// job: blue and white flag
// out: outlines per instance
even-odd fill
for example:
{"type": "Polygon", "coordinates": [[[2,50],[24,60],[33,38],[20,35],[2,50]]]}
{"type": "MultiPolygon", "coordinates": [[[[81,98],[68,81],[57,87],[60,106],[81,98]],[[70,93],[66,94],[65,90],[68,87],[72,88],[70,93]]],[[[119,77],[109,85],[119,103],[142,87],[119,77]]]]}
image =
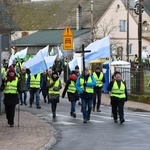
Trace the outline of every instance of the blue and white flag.
{"type": "Polygon", "coordinates": [[[26,57],[27,53],[28,47],[16,53],[14,56],[16,58],[24,59],[26,57]]]}
{"type": "Polygon", "coordinates": [[[44,57],[49,56],[48,53],[49,49],[49,45],[46,46],[46,47],[38,51],[40,52],[37,53],[41,52],[42,52],[42,53],[44,57]]]}
{"type": "Polygon", "coordinates": [[[50,56],[54,56],[54,49],[52,48],[50,52],[50,56]]]}
{"type": "Polygon", "coordinates": [[[109,36],[106,37],[100,40],[98,40],[88,45],[85,49],[86,50],[91,50],[91,52],[87,53],[85,53],[85,61],[88,62],[98,59],[102,58],[106,58],[110,57],[110,40],[109,36]]]}
{"type": "Polygon", "coordinates": [[[78,64],[77,59],[75,57],[72,59],[73,60],[68,63],[69,65],[69,67],[71,71],[75,70],[75,66],[79,65],[78,64]]]}
{"type": "Polygon", "coordinates": [[[57,56],[58,55],[56,55],[52,56],[44,57],[46,64],[48,69],[53,66],[54,63],[57,56]]]}
{"type": "Polygon", "coordinates": [[[58,49],[58,57],[60,60],[63,56],[63,54],[59,46],[57,47],[58,49]]]}
{"type": "Polygon", "coordinates": [[[30,59],[25,63],[25,67],[29,69],[31,73],[31,75],[33,75],[44,72],[44,71],[48,70],[44,57],[42,53],[42,51],[41,51],[37,53],[34,57],[30,59]]]}

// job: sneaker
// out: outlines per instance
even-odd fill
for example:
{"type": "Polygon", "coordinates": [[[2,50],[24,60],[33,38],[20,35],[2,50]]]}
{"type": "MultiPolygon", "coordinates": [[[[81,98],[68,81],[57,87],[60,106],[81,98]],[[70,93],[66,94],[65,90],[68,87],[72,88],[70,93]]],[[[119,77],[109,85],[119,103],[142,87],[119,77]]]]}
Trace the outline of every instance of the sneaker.
{"type": "Polygon", "coordinates": [[[70,116],[73,116],[73,112],[70,112],[70,116]]]}
{"type": "Polygon", "coordinates": [[[32,105],[30,103],[30,108],[32,108],[32,105]]]}
{"type": "Polygon", "coordinates": [[[27,105],[27,103],[24,103],[24,105],[27,105]]]}
{"type": "Polygon", "coordinates": [[[94,113],[95,109],[95,108],[93,108],[92,110],[94,113]]]}
{"type": "Polygon", "coordinates": [[[87,119],[87,121],[90,121],[90,115],[87,119]]]}
{"type": "Polygon", "coordinates": [[[14,127],[14,125],[12,124],[10,124],[10,127],[14,127]]]}
{"type": "Polygon", "coordinates": [[[56,113],[54,111],[53,113],[53,119],[57,118],[56,117],[56,113]]]}
{"type": "Polygon", "coordinates": [[[45,104],[47,102],[45,98],[44,101],[45,104]]]}
{"type": "Polygon", "coordinates": [[[22,105],[23,105],[23,103],[19,104],[22,105]]]}
{"type": "Polygon", "coordinates": [[[39,105],[38,104],[37,109],[41,109],[41,106],[39,105]]]}

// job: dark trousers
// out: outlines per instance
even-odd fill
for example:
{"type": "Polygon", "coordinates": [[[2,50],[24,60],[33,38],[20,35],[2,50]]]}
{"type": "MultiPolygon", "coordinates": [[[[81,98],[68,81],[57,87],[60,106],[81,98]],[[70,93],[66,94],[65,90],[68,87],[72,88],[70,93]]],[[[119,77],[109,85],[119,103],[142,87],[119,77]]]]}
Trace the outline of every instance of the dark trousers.
{"type": "Polygon", "coordinates": [[[119,113],[119,118],[120,120],[124,119],[124,100],[115,99],[117,100],[114,99],[111,101],[112,105],[112,111],[114,119],[115,120],[117,120],[117,116],[119,113]]]}
{"type": "Polygon", "coordinates": [[[14,125],[14,121],[15,111],[15,105],[13,106],[8,106],[6,105],[5,107],[6,117],[8,121],[8,124],[13,125],[14,125]]]}
{"type": "Polygon", "coordinates": [[[97,105],[97,110],[101,109],[100,108],[101,102],[102,88],[98,88],[94,90],[93,103],[93,107],[95,110],[96,103],[97,105]],[[96,96],[98,98],[97,100],[97,104],[96,101],[96,96]]]}
{"type": "Polygon", "coordinates": [[[57,103],[53,102],[51,104],[52,113],[55,114],[56,113],[57,103]]]}

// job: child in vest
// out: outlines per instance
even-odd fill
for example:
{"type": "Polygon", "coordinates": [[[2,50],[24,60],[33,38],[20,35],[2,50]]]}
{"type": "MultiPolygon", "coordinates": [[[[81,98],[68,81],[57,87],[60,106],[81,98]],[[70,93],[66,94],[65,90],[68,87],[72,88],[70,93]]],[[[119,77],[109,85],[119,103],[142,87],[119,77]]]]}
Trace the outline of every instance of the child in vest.
{"type": "Polygon", "coordinates": [[[58,72],[54,71],[52,74],[52,77],[48,79],[50,80],[47,81],[48,95],[49,103],[51,103],[51,108],[53,116],[53,119],[57,118],[56,117],[56,113],[57,103],[59,103],[59,100],[60,90],[62,87],[62,85],[58,75],[58,72]]]}
{"type": "Polygon", "coordinates": [[[69,78],[66,83],[64,90],[62,94],[62,98],[64,98],[67,91],[68,99],[71,103],[71,108],[70,115],[74,117],[75,119],[76,115],[76,101],[79,100],[78,92],[77,92],[75,84],[76,84],[77,77],[76,72],[77,71],[72,71],[69,77],[69,78]]]}

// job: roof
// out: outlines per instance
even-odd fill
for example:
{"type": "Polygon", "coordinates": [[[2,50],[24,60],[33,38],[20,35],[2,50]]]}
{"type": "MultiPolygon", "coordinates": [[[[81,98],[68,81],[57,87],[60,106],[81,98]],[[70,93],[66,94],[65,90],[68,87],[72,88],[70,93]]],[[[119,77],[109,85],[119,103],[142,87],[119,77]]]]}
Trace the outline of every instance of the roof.
{"type": "MultiPolygon", "coordinates": [[[[50,29],[46,30],[41,30],[32,34],[29,35],[21,38],[17,40],[13,41],[12,40],[12,45],[15,46],[44,46],[49,45],[53,46],[60,45],[62,42],[62,35],[64,31],[64,29],[50,29]]],[[[82,35],[91,31],[91,29],[82,29],[80,30],[72,29],[73,35],[74,33],[74,38],[82,35]]]]}
{"type": "Polygon", "coordinates": [[[1,32],[5,32],[9,30],[10,31],[19,30],[20,29],[18,25],[14,22],[9,14],[6,10],[4,6],[4,4],[3,6],[0,2],[0,28],[1,32]]]}
{"type": "MultiPolygon", "coordinates": [[[[60,0],[58,1],[46,1],[36,2],[22,3],[14,4],[12,8],[9,10],[11,10],[11,14],[13,14],[13,18],[22,29],[23,30],[30,30],[51,29],[61,29],[68,25],[75,29],[76,25],[76,9],[78,5],[79,4],[79,0],[60,0]]],[[[97,21],[103,14],[114,0],[94,0],[94,13],[93,11],[94,17],[94,22],[96,23],[97,21]]],[[[86,28],[91,26],[91,2],[86,0],[82,0],[81,2],[80,0],[80,4],[82,7],[82,22],[84,29],[86,26],[86,28]]]]}

